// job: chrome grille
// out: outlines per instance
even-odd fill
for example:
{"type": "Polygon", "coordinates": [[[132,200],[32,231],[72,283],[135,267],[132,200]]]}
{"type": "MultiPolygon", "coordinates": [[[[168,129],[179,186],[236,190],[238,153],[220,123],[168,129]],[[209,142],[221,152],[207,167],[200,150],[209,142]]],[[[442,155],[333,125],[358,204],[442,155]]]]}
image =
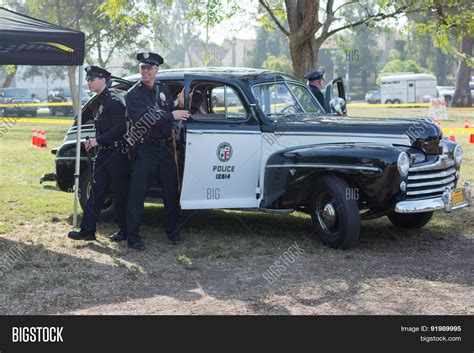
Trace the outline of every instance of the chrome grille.
{"type": "Polygon", "coordinates": [[[444,156],[439,156],[438,160],[434,163],[426,165],[420,165],[411,167],[408,174],[406,199],[409,200],[431,198],[440,197],[447,188],[451,189],[455,187],[456,179],[456,170],[454,167],[454,161],[444,156]]]}

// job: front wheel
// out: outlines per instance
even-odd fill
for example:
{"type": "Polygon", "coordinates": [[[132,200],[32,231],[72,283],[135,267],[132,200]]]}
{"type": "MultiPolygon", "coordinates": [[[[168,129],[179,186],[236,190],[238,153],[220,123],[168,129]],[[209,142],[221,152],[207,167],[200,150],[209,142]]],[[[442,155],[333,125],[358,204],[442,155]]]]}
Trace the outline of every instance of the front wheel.
{"type": "Polygon", "coordinates": [[[424,226],[430,221],[433,215],[433,211],[429,212],[410,214],[402,214],[391,211],[387,216],[392,223],[394,225],[398,227],[412,229],[422,228],[424,226]]]}
{"type": "Polygon", "coordinates": [[[314,233],[324,244],[337,249],[347,249],[353,246],[359,237],[360,227],[360,215],[357,201],[349,196],[354,194],[347,182],[340,178],[335,176],[325,176],[317,180],[315,189],[310,204],[312,222],[314,229],[314,233]]]}

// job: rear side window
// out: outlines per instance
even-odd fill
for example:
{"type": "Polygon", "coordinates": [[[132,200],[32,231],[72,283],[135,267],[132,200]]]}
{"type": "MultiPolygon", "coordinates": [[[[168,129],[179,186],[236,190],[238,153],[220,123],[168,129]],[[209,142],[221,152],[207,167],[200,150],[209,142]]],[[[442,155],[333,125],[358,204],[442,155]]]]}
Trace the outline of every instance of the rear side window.
{"type": "Polygon", "coordinates": [[[249,114],[243,100],[235,88],[228,85],[212,83],[198,83],[192,86],[191,91],[192,107],[196,112],[192,114],[194,119],[199,120],[216,120],[235,121],[248,120],[249,114]]]}

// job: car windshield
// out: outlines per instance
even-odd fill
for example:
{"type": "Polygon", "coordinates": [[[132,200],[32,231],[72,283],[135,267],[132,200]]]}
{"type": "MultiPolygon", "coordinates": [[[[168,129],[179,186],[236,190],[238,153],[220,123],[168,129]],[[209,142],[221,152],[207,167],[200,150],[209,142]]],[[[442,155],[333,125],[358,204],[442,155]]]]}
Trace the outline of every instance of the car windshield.
{"type": "MultiPolygon", "coordinates": [[[[260,84],[252,87],[253,93],[261,108],[268,117],[276,122],[281,121],[288,123],[293,121],[293,119],[288,119],[287,116],[293,116],[306,117],[307,113],[315,113],[322,116],[324,113],[323,109],[317,102],[306,86],[299,84],[282,82],[276,83],[260,84]]],[[[301,119],[294,119],[299,121],[301,119]]]]}

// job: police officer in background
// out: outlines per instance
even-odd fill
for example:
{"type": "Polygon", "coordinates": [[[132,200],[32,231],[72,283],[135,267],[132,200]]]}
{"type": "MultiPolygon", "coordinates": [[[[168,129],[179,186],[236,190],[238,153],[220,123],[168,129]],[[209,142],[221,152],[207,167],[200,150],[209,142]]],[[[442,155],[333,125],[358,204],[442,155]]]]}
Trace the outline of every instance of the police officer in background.
{"type": "Polygon", "coordinates": [[[304,78],[308,80],[308,84],[309,88],[324,110],[324,96],[322,92],[323,87],[324,83],[324,77],[325,71],[326,70],[323,69],[314,71],[305,74],[304,78]]]}
{"type": "Polygon", "coordinates": [[[93,113],[96,137],[85,141],[85,148],[88,152],[98,145],[98,153],[92,168],[92,188],[80,227],[80,231],[69,232],[68,237],[74,240],[95,240],[96,224],[100,216],[106,195],[111,186],[115,200],[119,227],[119,231],[110,236],[111,241],[119,241],[125,239],[127,234],[126,217],[126,207],[129,185],[130,166],[127,146],[122,138],[126,130],[125,107],[118,97],[107,89],[107,83],[111,75],[107,70],[96,66],[89,66],[85,68],[88,88],[97,94],[95,107],[93,113]]]}
{"type": "Polygon", "coordinates": [[[177,168],[175,160],[173,144],[171,135],[174,121],[186,121],[190,114],[187,110],[179,110],[175,107],[169,87],[156,80],[159,65],[163,64],[164,60],[160,55],[153,53],[141,53],[136,56],[140,67],[141,80],[128,91],[126,97],[126,104],[129,116],[132,121],[132,128],[140,126],[136,131],[146,130],[139,141],[128,142],[136,145],[135,158],[128,201],[127,216],[128,231],[127,236],[129,247],[139,250],[144,250],[144,245],[139,234],[140,225],[144,208],[145,195],[153,179],[159,177],[162,189],[165,215],[164,224],[166,235],[174,245],[182,242],[180,234],[180,212],[177,168]]]}

